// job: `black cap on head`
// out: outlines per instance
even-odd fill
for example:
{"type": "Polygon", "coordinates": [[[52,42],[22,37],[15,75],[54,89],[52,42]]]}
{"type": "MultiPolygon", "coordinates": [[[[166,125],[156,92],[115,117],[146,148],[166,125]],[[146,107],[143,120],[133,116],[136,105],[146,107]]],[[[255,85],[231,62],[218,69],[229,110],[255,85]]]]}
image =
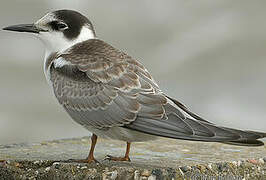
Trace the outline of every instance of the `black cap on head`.
{"type": "MultiPolygon", "coordinates": [[[[78,12],[71,10],[59,10],[53,12],[56,18],[56,19],[60,20],[65,23],[69,27],[63,31],[64,34],[66,38],[71,39],[69,40],[76,38],[80,33],[83,26],[86,25],[91,29],[95,36],[95,32],[91,22],[89,21],[90,20],[78,12]]],[[[58,30],[57,22],[51,22],[51,26],[54,30],[58,30]]]]}

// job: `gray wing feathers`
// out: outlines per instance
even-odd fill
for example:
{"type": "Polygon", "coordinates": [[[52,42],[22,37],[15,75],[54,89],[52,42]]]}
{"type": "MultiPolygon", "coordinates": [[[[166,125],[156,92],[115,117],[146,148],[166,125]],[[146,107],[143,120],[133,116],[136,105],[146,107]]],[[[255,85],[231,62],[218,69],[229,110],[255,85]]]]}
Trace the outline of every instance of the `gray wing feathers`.
{"type": "Polygon", "coordinates": [[[86,43],[82,43],[77,45],[63,53],[57,56],[57,58],[62,58],[67,61],[71,62],[70,64],[59,68],[52,66],[50,68],[51,79],[56,97],[73,119],[84,126],[91,126],[99,129],[128,124],[134,121],[137,116],[142,116],[160,119],[164,117],[165,112],[163,106],[167,101],[166,97],[161,93],[158,86],[144,67],[135,60],[123,53],[115,49],[111,46],[99,40],[91,40],[86,43]]]}
{"type": "Polygon", "coordinates": [[[73,119],[84,126],[91,126],[99,129],[120,126],[155,135],[181,139],[200,141],[211,141],[245,145],[261,145],[261,141],[255,140],[266,136],[264,133],[244,131],[221,127],[216,126],[191,112],[182,104],[176,100],[163,94],[156,83],[146,69],[140,63],[129,56],[98,39],[95,39],[80,43],[72,47],[54,58],[62,58],[70,64],[59,68],[50,67],[51,79],[56,97],[73,119]],[[176,106],[172,105],[171,100],[176,106]]]}
{"type": "Polygon", "coordinates": [[[226,141],[235,140],[239,138],[240,137],[236,134],[229,132],[231,131],[226,131],[221,128],[215,127],[207,128],[207,127],[202,124],[198,123],[191,123],[193,120],[190,119],[182,120],[178,117],[173,115],[170,115],[168,119],[168,120],[163,121],[151,119],[143,118],[141,117],[136,120],[132,123],[128,125],[126,125],[126,127],[154,135],[186,140],[205,141],[222,142],[226,141]],[[214,130],[216,131],[212,131],[211,132],[211,128],[214,130]]]}
{"type": "Polygon", "coordinates": [[[215,125],[206,121],[202,121],[183,116],[179,114],[180,112],[178,109],[169,104],[164,106],[168,119],[166,120],[161,120],[142,117],[138,117],[134,122],[125,126],[128,128],[154,135],[162,136],[172,138],[188,140],[200,141],[215,142],[219,142],[237,145],[241,145],[256,146],[263,145],[263,142],[256,140],[260,138],[266,137],[265,133],[254,132],[248,131],[243,131],[230,128],[222,127],[215,126],[215,125]]]}
{"type": "Polygon", "coordinates": [[[132,121],[136,118],[136,113],[139,109],[139,105],[135,100],[128,96],[125,96],[117,91],[116,89],[110,87],[108,88],[102,84],[91,81],[85,76],[83,77],[81,75],[76,79],[68,73],[68,77],[65,72],[61,72],[62,68],[60,70],[53,67],[51,67],[50,71],[55,95],[59,101],[74,120],[83,125],[99,128],[109,127],[117,125],[122,125],[128,123],[132,121]],[[82,79],[83,78],[87,79],[86,81],[82,79]]]}
{"type": "Polygon", "coordinates": [[[159,88],[148,72],[143,65],[126,54],[114,48],[108,44],[98,39],[88,40],[87,42],[79,43],[60,55],[64,59],[72,64],[78,66],[79,70],[85,72],[89,78],[95,82],[100,82],[108,84],[121,90],[128,90],[137,89],[144,90],[140,87],[148,86],[149,88],[145,87],[144,91],[159,91],[159,88]],[[72,55],[75,54],[75,56],[72,55]]]}

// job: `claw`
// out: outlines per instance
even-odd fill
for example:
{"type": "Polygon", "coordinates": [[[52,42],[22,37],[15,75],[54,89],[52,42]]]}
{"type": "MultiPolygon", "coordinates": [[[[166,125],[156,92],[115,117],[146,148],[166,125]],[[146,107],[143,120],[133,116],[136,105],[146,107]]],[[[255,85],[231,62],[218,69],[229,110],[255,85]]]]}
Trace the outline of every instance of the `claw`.
{"type": "Polygon", "coordinates": [[[130,158],[128,157],[114,157],[110,155],[106,155],[104,159],[104,160],[115,161],[124,161],[131,162],[130,158]]]}

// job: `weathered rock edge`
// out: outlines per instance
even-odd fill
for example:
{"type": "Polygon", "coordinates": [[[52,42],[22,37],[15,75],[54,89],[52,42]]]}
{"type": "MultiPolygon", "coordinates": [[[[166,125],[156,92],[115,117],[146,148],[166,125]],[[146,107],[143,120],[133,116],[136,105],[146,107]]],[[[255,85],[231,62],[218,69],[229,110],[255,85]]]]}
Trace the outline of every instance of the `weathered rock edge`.
{"type": "Polygon", "coordinates": [[[31,179],[44,180],[48,179],[55,180],[68,179],[72,180],[95,179],[111,179],[122,180],[126,179],[130,180],[151,179],[185,179],[209,179],[213,178],[218,179],[218,177],[226,179],[266,179],[266,158],[261,158],[259,159],[252,159],[244,161],[222,162],[217,163],[201,164],[190,166],[182,166],[178,168],[152,166],[148,167],[143,165],[129,162],[125,163],[117,162],[101,162],[101,164],[86,164],[70,163],[56,162],[49,160],[25,161],[6,161],[0,162],[0,179],[10,180],[13,179],[31,179]]]}
{"type": "Polygon", "coordinates": [[[233,146],[216,143],[209,143],[184,141],[180,141],[169,139],[160,139],[150,142],[136,143],[132,146],[131,157],[132,162],[111,162],[107,160],[102,160],[106,154],[116,155],[121,155],[125,149],[125,144],[122,142],[100,139],[96,147],[96,157],[100,164],[88,164],[66,163],[62,161],[70,158],[79,159],[86,157],[90,143],[90,137],[77,138],[49,141],[38,143],[26,143],[18,144],[0,145],[0,180],[19,179],[47,179],[52,180],[71,179],[129,179],[133,180],[150,179],[148,180],[157,179],[219,179],[266,179],[266,146],[256,147],[245,147],[233,146]]]}

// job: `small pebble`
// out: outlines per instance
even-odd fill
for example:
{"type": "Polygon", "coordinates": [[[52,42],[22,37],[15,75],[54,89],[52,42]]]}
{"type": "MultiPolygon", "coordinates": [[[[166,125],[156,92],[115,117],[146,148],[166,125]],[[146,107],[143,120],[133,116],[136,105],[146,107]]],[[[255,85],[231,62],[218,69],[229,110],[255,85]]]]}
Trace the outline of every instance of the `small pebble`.
{"type": "Polygon", "coordinates": [[[104,171],[108,172],[109,170],[109,168],[107,166],[104,171]]]}
{"type": "Polygon", "coordinates": [[[118,174],[117,170],[113,171],[110,178],[111,180],[115,180],[117,178],[118,174]]]}
{"type": "Polygon", "coordinates": [[[235,166],[237,166],[237,162],[236,161],[232,161],[232,164],[235,166]]]}
{"type": "Polygon", "coordinates": [[[34,161],[33,164],[39,164],[39,163],[38,159],[37,161],[34,161]]]}
{"type": "Polygon", "coordinates": [[[191,169],[191,168],[187,166],[183,166],[179,168],[181,169],[180,170],[185,173],[191,169]]]}
{"type": "Polygon", "coordinates": [[[202,165],[197,165],[197,167],[201,172],[205,170],[205,167],[202,165]]]}
{"type": "Polygon", "coordinates": [[[20,168],[24,167],[21,165],[23,164],[21,164],[17,162],[15,163],[15,167],[20,168]]]}
{"type": "Polygon", "coordinates": [[[143,176],[139,178],[141,179],[139,180],[148,180],[148,177],[143,176]]]}
{"type": "Polygon", "coordinates": [[[46,171],[50,171],[51,168],[50,167],[46,167],[45,170],[46,171]]]}
{"type": "Polygon", "coordinates": [[[240,160],[238,161],[237,162],[237,166],[240,166],[242,162],[240,160]]]}
{"type": "Polygon", "coordinates": [[[212,170],[212,164],[210,163],[209,162],[207,166],[209,170],[212,170]]]}
{"type": "Polygon", "coordinates": [[[87,166],[83,166],[83,167],[80,168],[82,169],[87,169],[87,166]]]}
{"type": "Polygon", "coordinates": [[[152,175],[148,177],[148,180],[156,180],[156,176],[154,175],[152,175]]]}
{"type": "Polygon", "coordinates": [[[153,175],[160,177],[162,174],[162,170],[158,169],[153,169],[151,173],[153,175]]]}
{"type": "Polygon", "coordinates": [[[140,174],[139,170],[136,170],[134,173],[134,180],[140,180],[140,174]]]}
{"type": "Polygon", "coordinates": [[[259,163],[264,164],[265,163],[262,157],[261,159],[260,157],[259,162],[259,163]]]}
{"type": "Polygon", "coordinates": [[[182,168],[178,168],[182,176],[184,176],[184,172],[180,169],[182,168]]]}
{"type": "Polygon", "coordinates": [[[141,176],[149,177],[151,174],[149,170],[145,169],[141,174],[141,176]]]}
{"type": "Polygon", "coordinates": [[[60,164],[59,162],[54,162],[53,165],[56,169],[58,169],[60,164]]]}

